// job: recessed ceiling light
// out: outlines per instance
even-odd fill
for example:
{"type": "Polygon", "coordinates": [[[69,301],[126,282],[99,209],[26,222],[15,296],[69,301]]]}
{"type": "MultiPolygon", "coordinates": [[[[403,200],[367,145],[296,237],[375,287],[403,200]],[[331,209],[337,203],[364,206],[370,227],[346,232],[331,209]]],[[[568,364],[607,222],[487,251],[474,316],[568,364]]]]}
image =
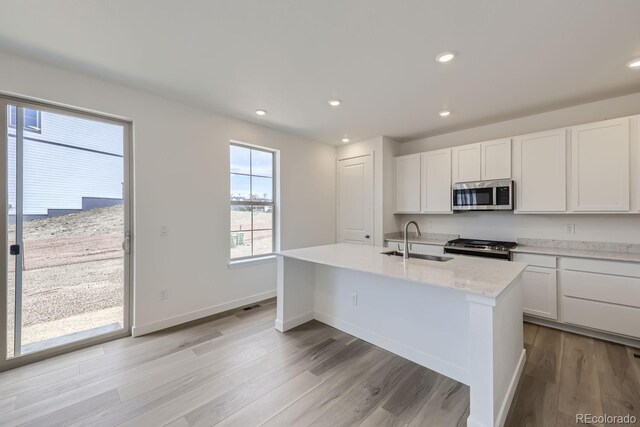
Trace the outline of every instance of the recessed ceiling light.
{"type": "Polygon", "coordinates": [[[640,58],[637,58],[628,63],[627,66],[632,69],[640,69],[640,58]]]}
{"type": "Polygon", "coordinates": [[[341,101],[337,99],[333,99],[328,101],[329,105],[333,107],[337,107],[337,106],[341,105],[341,101]]]}
{"type": "Polygon", "coordinates": [[[447,117],[451,115],[451,112],[448,110],[443,110],[438,113],[440,117],[447,117]]]}
{"type": "Polygon", "coordinates": [[[267,114],[267,111],[263,109],[259,109],[254,112],[259,116],[263,116],[267,114]]]}
{"type": "Polygon", "coordinates": [[[455,52],[443,52],[436,56],[436,61],[440,63],[447,63],[453,60],[455,56],[455,52]]]}
{"type": "Polygon", "coordinates": [[[346,143],[350,142],[350,139],[346,137],[345,137],[340,140],[344,143],[346,143]]]}

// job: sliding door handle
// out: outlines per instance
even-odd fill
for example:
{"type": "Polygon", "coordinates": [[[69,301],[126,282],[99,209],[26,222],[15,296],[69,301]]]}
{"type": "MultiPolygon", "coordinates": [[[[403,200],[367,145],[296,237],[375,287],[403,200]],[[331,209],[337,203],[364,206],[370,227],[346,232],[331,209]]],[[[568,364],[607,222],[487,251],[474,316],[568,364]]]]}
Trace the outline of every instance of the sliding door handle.
{"type": "Polygon", "coordinates": [[[126,232],[125,235],[125,237],[122,244],[122,248],[126,254],[129,254],[130,252],[131,234],[130,232],[126,232]]]}
{"type": "Polygon", "coordinates": [[[16,244],[12,245],[10,245],[10,255],[11,255],[15,256],[20,255],[20,245],[16,244]]]}

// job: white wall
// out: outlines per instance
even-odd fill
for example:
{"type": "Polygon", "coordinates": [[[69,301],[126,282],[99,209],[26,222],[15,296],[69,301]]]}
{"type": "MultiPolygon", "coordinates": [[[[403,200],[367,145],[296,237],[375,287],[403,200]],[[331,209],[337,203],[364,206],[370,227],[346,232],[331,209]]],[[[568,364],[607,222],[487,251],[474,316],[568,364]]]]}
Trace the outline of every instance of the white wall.
{"type": "Polygon", "coordinates": [[[399,155],[409,154],[500,138],[520,135],[614,118],[633,115],[640,113],[640,92],[634,94],[612,98],[511,120],[486,125],[440,135],[405,142],[401,144],[399,155]]]}
{"type": "MultiPolygon", "coordinates": [[[[486,212],[464,213],[452,215],[406,215],[396,216],[396,225],[399,230],[400,224],[410,219],[417,220],[423,231],[459,234],[464,237],[493,239],[540,238],[571,240],[585,240],[630,243],[640,243],[640,216],[636,215],[516,215],[512,213],[486,212]],[[572,235],[566,233],[566,224],[576,224],[576,233],[572,235]],[[432,229],[427,229],[426,220],[431,221],[432,229]]],[[[400,155],[410,154],[493,139],[513,136],[613,118],[640,114],[640,93],[630,95],[623,96],[488,125],[407,142],[400,144],[400,155]]]]}
{"type": "Polygon", "coordinates": [[[9,54],[0,53],[0,91],[19,94],[129,118],[134,121],[135,287],[135,332],[141,333],[200,317],[239,305],[275,295],[275,262],[229,269],[229,140],[235,140],[281,150],[281,248],[286,249],[335,242],[335,147],[313,142],[264,127],[221,116],[140,91],[9,54]],[[160,238],[160,225],[168,226],[169,236],[160,238]],[[160,302],[161,289],[168,290],[168,300],[160,302]]]}

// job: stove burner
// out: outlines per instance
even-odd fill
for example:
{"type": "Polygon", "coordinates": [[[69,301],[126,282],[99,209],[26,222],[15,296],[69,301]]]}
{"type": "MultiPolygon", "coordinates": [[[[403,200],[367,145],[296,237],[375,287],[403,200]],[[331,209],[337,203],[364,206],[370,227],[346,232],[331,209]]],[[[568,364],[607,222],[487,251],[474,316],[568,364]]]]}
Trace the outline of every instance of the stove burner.
{"type": "Polygon", "coordinates": [[[444,248],[445,253],[452,253],[466,255],[480,256],[511,260],[511,250],[518,245],[514,242],[494,241],[486,240],[464,239],[461,238],[448,241],[444,248]]]}

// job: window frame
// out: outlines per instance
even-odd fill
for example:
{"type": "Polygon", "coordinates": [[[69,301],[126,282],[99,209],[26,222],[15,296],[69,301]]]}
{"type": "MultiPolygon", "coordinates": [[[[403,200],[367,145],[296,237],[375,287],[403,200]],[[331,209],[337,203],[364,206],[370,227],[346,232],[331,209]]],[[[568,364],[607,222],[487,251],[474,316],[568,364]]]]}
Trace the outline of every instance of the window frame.
{"type": "MultiPolygon", "coordinates": [[[[36,111],[37,128],[24,126],[24,130],[29,132],[41,134],[42,130],[42,123],[41,110],[37,109],[33,109],[25,108],[25,110],[29,110],[36,111]]],[[[13,114],[10,108],[8,114],[7,121],[8,127],[12,128],[16,128],[16,123],[12,121],[13,114]]],[[[17,122],[17,109],[15,109],[16,119],[17,122]]]]}
{"type": "MultiPolygon", "coordinates": [[[[278,197],[276,193],[277,189],[276,182],[278,178],[277,167],[277,157],[278,151],[264,147],[254,145],[235,141],[230,141],[229,147],[234,146],[250,150],[249,167],[249,173],[237,173],[231,171],[231,164],[229,164],[229,179],[232,175],[236,175],[249,177],[249,184],[250,198],[252,195],[252,177],[265,178],[271,178],[272,182],[272,201],[268,202],[251,200],[245,201],[236,201],[230,200],[230,207],[237,206],[245,206],[249,207],[260,206],[271,206],[272,212],[271,225],[271,229],[254,229],[253,220],[253,209],[250,210],[251,214],[251,255],[239,257],[231,257],[231,246],[229,246],[229,258],[231,263],[242,262],[274,256],[276,249],[277,204],[278,197]],[[253,161],[251,151],[259,151],[267,153],[271,155],[272,170],[271,177],[261,175],[253,174],[253,161]],[[254,254],[254,248],[253,233],[256,231],[270,231],[272,232],[272,245],[270,253],[258,254],[254,254]]],[[[230,226],[229,233],[236,233],[243,230],[237,230],[233,231],[230,226]]],[[[231,210],[229,215],[231,220],[231,210]]]]}

